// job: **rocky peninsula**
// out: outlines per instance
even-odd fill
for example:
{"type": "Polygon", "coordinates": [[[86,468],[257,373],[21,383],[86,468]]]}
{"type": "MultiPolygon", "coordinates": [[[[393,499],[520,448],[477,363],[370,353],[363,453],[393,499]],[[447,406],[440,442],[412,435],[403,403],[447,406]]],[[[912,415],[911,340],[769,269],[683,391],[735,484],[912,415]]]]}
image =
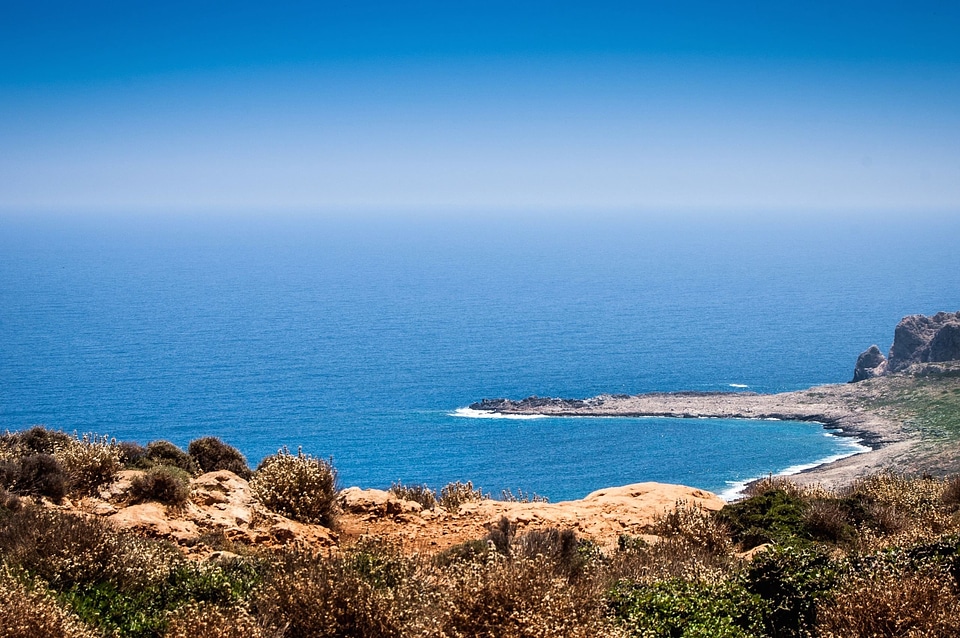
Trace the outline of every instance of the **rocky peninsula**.
{"type": "Polygon", "coordinates": [[[794,478],[800,483],[821,483],[828,487],[846,486],[858,478],[881,470],[942,475],[960,470],[960,313],[938,313],[930,317],[919,315],[906,316],[898,325],[888,359],[874,345],[859,356],[852,383],[825,385],[799,391],[771,394],[744,392],[681,392],[632,395],[606,394],[584,399],[551,398],[532,396],[522,400],[485,399],[469,406],[474,410],[513,415],[651,417],[773,419],[817,422],[838,435],[856,437],[871,450],[814,468],[794,478]]]}

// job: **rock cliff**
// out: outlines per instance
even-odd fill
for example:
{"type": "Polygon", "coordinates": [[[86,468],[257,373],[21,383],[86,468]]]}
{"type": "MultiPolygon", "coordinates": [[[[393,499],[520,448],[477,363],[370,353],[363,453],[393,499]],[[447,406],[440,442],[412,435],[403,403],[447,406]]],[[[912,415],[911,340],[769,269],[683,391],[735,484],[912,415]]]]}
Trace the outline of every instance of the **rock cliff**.
{"type": "Polygon", "coordinates": [[[903,318],[896,327],[893,341],[888,357],[884,358],[877,346],[873,345],[858,357],[852,381],[856,382],[890,373],[907,371],[912,365],[960,360],[960,311],[954,313],[940,312],[932,316],[912,315],[903,318]]]}

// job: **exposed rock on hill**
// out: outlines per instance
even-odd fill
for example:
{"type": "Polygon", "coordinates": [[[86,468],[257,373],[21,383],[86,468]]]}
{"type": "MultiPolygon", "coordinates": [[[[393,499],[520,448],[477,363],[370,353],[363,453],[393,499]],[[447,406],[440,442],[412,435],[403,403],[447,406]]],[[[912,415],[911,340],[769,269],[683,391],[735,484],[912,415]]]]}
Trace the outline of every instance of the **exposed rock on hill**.
{"type": "Polygon", "coordinates": [[[872,345],[867,350],[860,354],[857,360],[853,377],[852,382],[856,382],[872,378],[883,375],[886,371],[887,367],[887,361],[877,345],[872,345]]]}
{"type": "Polygon", "coordinates": [[[678,502],[712,511],[722,508],[725,503],[712,493],[690,487],[652,483],[643,483],[600,490],[580,500],[556,503],[529,503],[486,500],[465,503],[452,512],[439,507],[425,511],[419,503],[403,500],[386,491],[353,487],[342,490],[338,500],[340,512],[336,532],[319,525],[302,524],[267,510],[254,499],[247,481],[226,470],[204,474],[191,481],[191,500],[181,507],[168,507],[156,502],[132,504],[128,497],[132,479],[142,472],[128,469],[99,494],[61,507],[106,518],[114,527],[173,542],[191,551],[202,546],[202,538],[219,537],[241,546],[273,547],[302,542],[316,549],[333,550],[360,537],[373,536],[393,539],[412,549],[443,550],[454,544],[483,537],[504,516],[520,531],[550,528],[575,529],[579,535],[605,546],[615,546],[620,534],[642,535],[664,513],[674,508],[678,502]]]}
{"type": "Polygon", "coordinates": [[[960,359],[960,312],[952,313],[940,312],[930,317],[922,315],[911,315],[902,319],[896,327],[894,341],[889,355],[888,368],[890,372],[899,372],[916,363],[941,362],[960,359]]]}
{"type": "Polygon", "coordinates": [[[858,357],[852,381],[856,382],[886,374],[907,371],[912,365],[960,360],[960,313],[940,312],[932,316],[912,315],[905,317],[898,323],[888,358],[884,359],[877,346],[872,346],[858,357]]]}

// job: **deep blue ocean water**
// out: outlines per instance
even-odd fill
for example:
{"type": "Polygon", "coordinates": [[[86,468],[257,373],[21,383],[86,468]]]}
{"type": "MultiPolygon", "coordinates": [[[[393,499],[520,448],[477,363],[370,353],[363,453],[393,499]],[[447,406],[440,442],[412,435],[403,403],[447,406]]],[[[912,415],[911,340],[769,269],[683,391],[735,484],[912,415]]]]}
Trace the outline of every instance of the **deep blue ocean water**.
{"type": "Polygon", "coordinates": [[[386,488],[393,480],[434,485],[468,479],[497,495],[505,487],[543,494],[554,500],[576,498],[601,487],[648,480],[683,483],[721,492],[733,483],[849,451],[850,441],[829,436],[816,424],[717,420],[617,419],[475,419],[453,416],[455,410],[484,397],[567,396],[678,390],[791,390],[849,380],[857,354],[874,342],[889,349],[895,324],[904,314],[960,310],[960,216],[792,217],[725,215],[710,217],[442,217],[371,215],[359,217],[8,215],[0,218],[0,429],[18,429],[38,423],[70,431],[103,433],[144,443],[161,437],[182,445],[201,435],[217,435],[241,449],[254,464],[283,445],[335,460],[343,484],[386,488]]]}

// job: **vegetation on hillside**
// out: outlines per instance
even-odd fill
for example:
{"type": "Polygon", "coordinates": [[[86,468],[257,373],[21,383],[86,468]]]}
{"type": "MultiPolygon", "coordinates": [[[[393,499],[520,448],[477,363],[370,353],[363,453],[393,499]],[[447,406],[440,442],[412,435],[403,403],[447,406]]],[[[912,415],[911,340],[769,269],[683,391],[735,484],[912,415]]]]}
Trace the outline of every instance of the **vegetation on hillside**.
{"type": "MultiPolygon", "coordinates": [[[[239,460],[222,442],[207,440],[185,452],[164,441],[140,449],[95,437],[77,437],[38,428],[0,436],[0,638],[37,635],[158,637],[443,636],[620,636],[655,637],[960,636],[960,480],[877,474],[839,492],[797,486],[775,477],[755,484],[748,497],[713,514],[681,502],[655,522],[644,537],[622,536],[617,548],[601,548],[570,530],[548,529],[521,533],[505,518],[484,536],[433,555],[413,554],[385,539],[368,539],[326,555],[299,544],[272,551],[205,538],[193,554],[214,556],[206,560],[189,559],[177,546],[113,529],[100,518],[74,515],[45,505],[104,486],[124,464],[147,469],[137,477],[136,498],[179,504],[189,499],[188,471],[239,460]]],[[[333,522],[337,472],[328,461],[282,449],[251,474],[254,491],[283,511],[311,521],[333,522]]],[[[438,495],[423,486],[395,486],[394,491],[443,508],[486,496],[468,483],[459,483],[438,495]]]]}
{"type": "Polygon", "coordinates": [[[888,414],[909,428],[914,428],[926,438],[951,443],[960,442],[960,364],[952,363],[933,364],[917,374],[888,376],[857,383],[865,398],[860,402],[865,409],[888,414]]]}

